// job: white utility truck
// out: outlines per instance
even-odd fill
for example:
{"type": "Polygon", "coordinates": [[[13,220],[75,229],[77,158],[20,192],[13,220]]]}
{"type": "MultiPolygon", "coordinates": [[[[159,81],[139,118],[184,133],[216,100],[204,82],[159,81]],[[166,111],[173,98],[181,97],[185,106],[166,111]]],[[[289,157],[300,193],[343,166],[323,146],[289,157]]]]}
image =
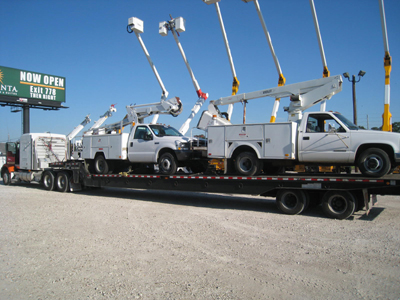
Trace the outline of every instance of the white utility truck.
{"type": "Polygon", "coordinates": [[[304,110],[324,100],[328,99],[341,90],[342,79],[339,75],[259,91],[222,98],[211,102],[208,111],[203,112],[198,127],[207,130],[208,140],[207,153],[209,158],[225,159],[225,172],[233,171],[245,176],[254,176],[263,170],[266,174],[275,172],[282,167],[291,167],[297,164],[320,165],[357,166],[365,176],[376,177],[384,176],[400,164],[400,134],[396,133],[364,130],[359,128],[339,113],[327,112],[322,111],[302,114],[304,110]],[[233,125],[219,114],[218,105],[224,105],[267,96],[283,98],[290,96],[290,106],[283,109],[289,113],[289,122],[281,123],[270,123],[233,125]]]}
{"type": "Polygon", "coordinates": [[[194,159],[193,155],[198,152],[190,150],[190,139],[181,134],[187,131],[190,122],[199,109],[201,105],[196,104],[189,117],[179,131],[172,127],[156,124],[159,114],[169,114],[177,117],[182,111],[182,105],[180,99],[176,97],[167,100],[168,93],[149,54],[140,34],[144,32],[143,21],[135,17],[128,19],[127,31],[135,34],[162,90],[161,102],[139,105],[127,106],[127,115],[122,121],[89,131],[84,134],[82,141],[82,156],[90,172],[100,174],[107,174],[112,172],[131,171],[154,171],[154,165],[158,165],[159,172],[164,175],[170,175],[175,173],[178,167],[190,167],[195,170],[199,160],[194,159]],[[154,116],[150,124],[143,124],[145,117],[154,116]],[[131,124],[130,133],[123,133],[123,128],[131,124]]]}
{"type": "Polygon", "coordinates": [[[127,106],[128,113],[122,121],[99,128],[84,135],[82,141],[83,149],[82,156],[89,168],[93,173],[102,174],[131,170],[139,170],[143,172],[143,167],[149,168],[152,172],[154,164],[158,164],[160,174],[169,175],[174,174],[179,166],[186,167],[196,163],[196,160],[191,162],[194,152],[190,150],[190,139],[182,135],[179,131],[172,127],[158,124],[143,124],[143,119],[154,114],[169,114],[176,116],[180,114],[182,110],[182,105],[178,97],[176,97],[166,100],[162,99],[161,102],[141,105],[127,106]],[[123,128],[131,124],[131,129],[129,133],[122,133],[123,128]]]}

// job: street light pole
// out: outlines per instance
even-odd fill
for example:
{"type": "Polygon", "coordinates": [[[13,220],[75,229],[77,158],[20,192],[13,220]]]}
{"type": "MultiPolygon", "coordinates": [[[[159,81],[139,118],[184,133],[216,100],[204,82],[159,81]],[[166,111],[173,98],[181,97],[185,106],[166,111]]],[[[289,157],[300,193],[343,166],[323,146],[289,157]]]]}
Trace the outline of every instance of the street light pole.
{"type": "Polygon", "coordinates": [[[356,84],[355,75],[352,75],[352,87],[353,105],[353,122],[356,126],[357,124],[357,113],[356,96],[356,84]]]}
{"type": "Polygon", "coordinates": [[[356,126],[357,124],[357,115],[356,96],[356,83],[360,81],[361,79],[366,73],[365,71],[360,70],[358,74],[358,80],[356,80],[356,76],[354,75],[352,75],[352,79],[350,81],[350,77],[348,72],[344,73],[343,72],[343,76],[349,80],[349,82],[352,82],[352,87],[353,105],[353,122],[356,126]]]}

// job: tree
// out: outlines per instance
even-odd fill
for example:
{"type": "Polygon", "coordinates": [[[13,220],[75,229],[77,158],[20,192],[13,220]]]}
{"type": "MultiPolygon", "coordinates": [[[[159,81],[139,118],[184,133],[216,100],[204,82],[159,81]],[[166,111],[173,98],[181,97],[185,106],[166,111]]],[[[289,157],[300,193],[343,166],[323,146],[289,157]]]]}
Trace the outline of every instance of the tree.
{"type": "Polygon", "coordinates": [[[392,125],[392,131],[395,132],[400,132],[400,122],[394,122],[392,125]]]}
{"type": "MultiPolygon", "coordinates": [[[[399,132],[400,134],[400,122],[396,122],[392,123],[392,132],[399,132]]],[[[382,130],[382,126],[378,127],[373,127],[370,129],[375,130],[382,130]]]]}

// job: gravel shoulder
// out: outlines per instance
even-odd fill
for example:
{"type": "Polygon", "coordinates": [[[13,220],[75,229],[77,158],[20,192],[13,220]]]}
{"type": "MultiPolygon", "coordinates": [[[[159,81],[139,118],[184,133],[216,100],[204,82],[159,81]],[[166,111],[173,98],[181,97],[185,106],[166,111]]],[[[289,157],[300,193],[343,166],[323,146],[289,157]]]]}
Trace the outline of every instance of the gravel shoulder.
{"type": "Polygon", "coordinates": [[[292,216],[280,214],[273,199],[247,196],[204,194],[183,192],[130,190],[108,188],[72,193],[47,192],[35,184],[16,184],[6,187],[0,181],[0,299],[284,299],[400,299],[400,196],[378,196],[378,204],[367,217],[358,212],[353,218],[341,221],[325,218],[319,207],[310,209],[301,215],[292,216]]]}

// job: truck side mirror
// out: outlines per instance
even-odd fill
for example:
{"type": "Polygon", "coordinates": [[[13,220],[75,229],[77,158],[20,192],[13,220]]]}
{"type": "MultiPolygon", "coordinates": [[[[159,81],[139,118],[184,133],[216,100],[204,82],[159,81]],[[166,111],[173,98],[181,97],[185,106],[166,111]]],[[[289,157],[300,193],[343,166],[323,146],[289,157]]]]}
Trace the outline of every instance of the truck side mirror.
{"type": "Polygon", "coordinates": [[[329,134],[330,133],[336,133],[337,131],[335,127],[333,125],[329,124],[328,127],[329,134]]]}
{"type": "Polygon", "coordinates": [[[153,140],[153,138],[151,134],[152,133],[146,133],[144,137],[144,140],[153,140]]]}

